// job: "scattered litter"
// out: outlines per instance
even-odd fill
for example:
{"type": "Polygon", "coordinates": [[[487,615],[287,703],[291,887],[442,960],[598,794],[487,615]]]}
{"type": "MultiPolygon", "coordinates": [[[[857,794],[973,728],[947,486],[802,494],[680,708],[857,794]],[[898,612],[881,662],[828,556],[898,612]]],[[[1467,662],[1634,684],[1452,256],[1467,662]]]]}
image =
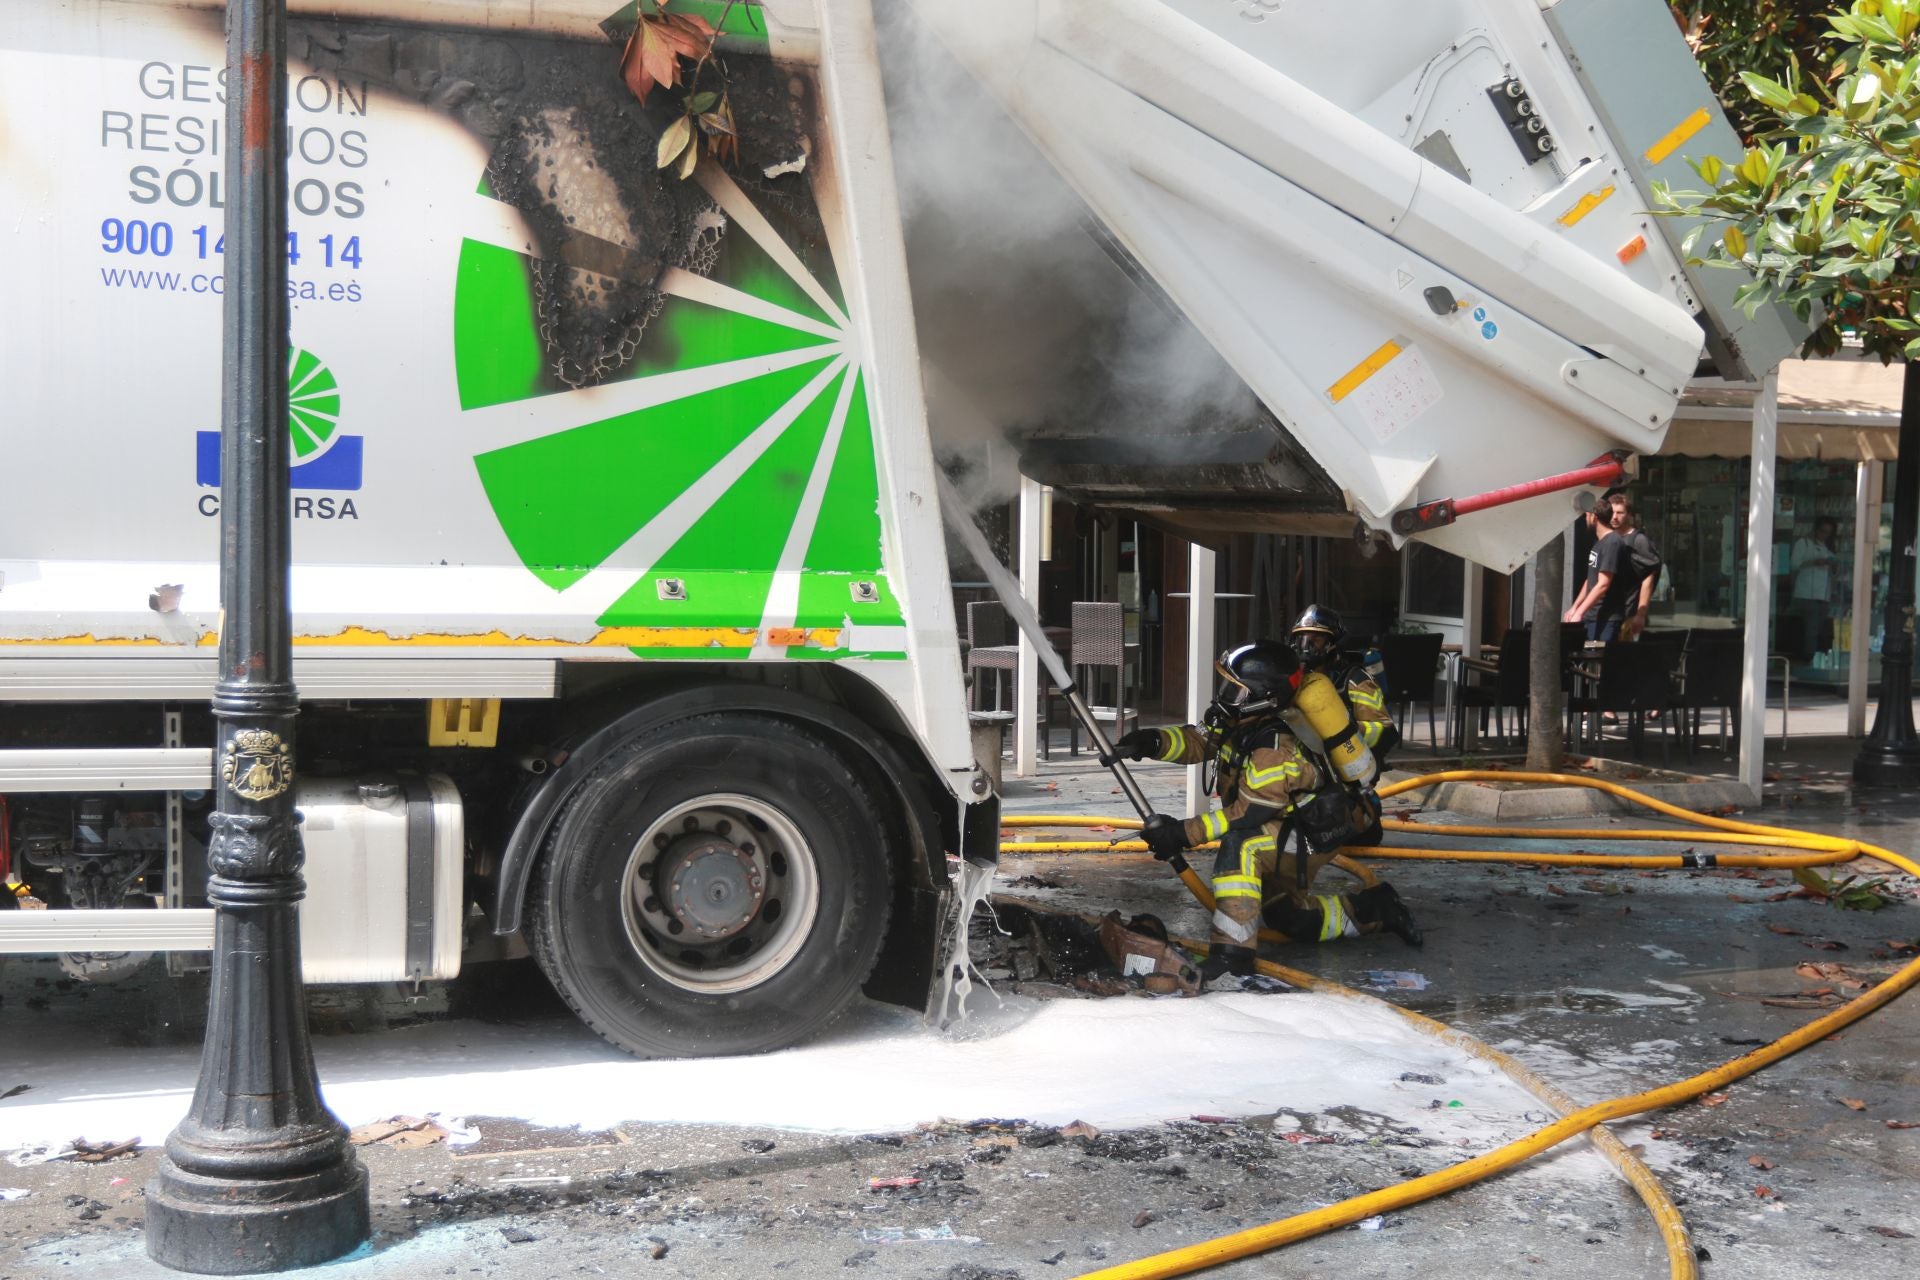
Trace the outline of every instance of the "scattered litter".
{"type": "Polygon", "coordinates": [[[1757,1198],[1768,1199],[1775,1198],[1776,1192],[1769,1186],[1762,1184],[1755,1186],[1753,1193],[1757,1198]]]}
{"type": "MultiPolygon", "coordinates": [[[[1050,1172],[1027,1170],[1023,1173],[1027,1179],[1042,1180],[1050,1178],[1050,1172]]],[[[1889,1121],[1889,1127],[1914,1127],[1912,1126],[1902,1125],[1897,1122],[1889,1121]]]]}
{"type": "Polygon", "coordinates": [[[1760,1154],[1752,1154],[1748,1158],[1749,1165],[1764,1172],[1776,1168],[1775,1162],[1760,1154]]]}
{"type": "Polygon", "coordinates": [[[430,1119],[407,1116],[396,1116],[358,1126],[351,1130],[348,1135],[350,1143],[356,1146],[383,1145],[404,1149],[426,1147],[445,1140],[449,1137],[449,1131],[430,1119]]]}
{"type": "Polygon", "coordinates": [[[1702,1106],[1717,1107],[1728,1101],[1729,1095],[1724,1092],[1704,1094],[1699,1100],[1702,1106]]]}
{"type": "Polygon", "coordinates": [[[773,1151],[777,1145],[773,1140],[761,1139],[747,1139],[740,1142],[742,1149],[755,1154],[762,1154],[773,1151]]]}
{"type": "Polygon", "coordinates": [[[1081,1120],[1076,1120],[1060,1129],[1059,1136],[1064,1139],[1084,1138],[1090,1140],[1097,1139],[1100,1132],[1098,1128],[1081,1120]]]}
{"type": "Polygon", "coordinates": [[[1444,1085],[1445,1081],[1442,1077],[1436,1075],[1412,1071],[1400,1073],[1398,1079],[1403,1082],[1416,1083],[1434,1086],[1444,1085]]]}
{"type": "Polygon", "coordinates": [[[1417,972],[1411,971],[1369,970],[1363,974],[1362,986],[1375,990],[1400,990],[1421,991],[1427,989],[1431,984],[1425,976],[1417,972]]]}
{"type": "Polygon", "coordinates": [[[1385,1223],[1384,1215],[1377,1215],[1361,1220],[1357,1225],[1361,1231],[1380,1231],[1385,1223]]]}
{"type": "Polygon", "coordinates": [[[943,1242],[977,1244],[981,1242],[980,1237],[955,1233],[950,1224],[944,1222],[937,1227],[922,1228],[887,1227],[862,1229],[861,1240],[870,1243],[902,1243],[943,1242]]]}
{"type": "Polygon", "coordinates": [[[1896,1228],[1878,1225],[1872,1225],[1867,1228],[1871,1231],[1885,1237],[1895,1239],[1910,1239],[1914,1238],[1912,1234],[1896,1228]]]}
{"type": "Polygon", "coordinates": [[[1297,1145],[1316,1144],[1330,1144],[1336,1141],[1334,1137],[1329,1135],[1309,1133],[1298,1131],[1291,1131],[1280,1135],[1283,1140],[1297,1145]]]}
{"type": "Polygon", "coordinates": [[[129,1179],[122,1177],[116,1177],[110,1180],[109,1186],[118,1186],[127,1184],[129,1179]]]}
{"type": "Polygon", "coordinates": [[[1909,1130],[1920,1128],[1920,1122],[1888,1119],[1884,1122],[1886,1127],[1893,1130],[1909,1130]]]}
{"type": "Polygon", "coordinates": [[[1189,1117],[1191,1121],[1202,1124],[1221,1125],[1236,1123],[1231,1117],[1202,1114],[1196,1114],[1189,1117]]]}
{"type": "Polygon", "coordinates": [[[73,1160],[82,1163],[102,1163],[134,1152],[139,1146],[140,1138],[136,1136],[126,1140],[114,1142],[92,1143],[78,1138],[71,1143],[73,1160]]]}
{"type": "Polygon", "coordinates": [[[536,1241],[538,1238],[531,1232],[516,1226],[500,1227],[500,1234],[509,1244],[522,1244],[536,1241]]]}
{"type": "Polygon", "coordinates": [[[1869,984],[1855,975],[1842,964],[1831,962],[1801,962],[1794,967],[1797,976],[1814,981],[1828,981],[1845,990],[1865,990],[1869,984]]]}
{"type": "Polygon", "coordinates": [[[1157,1216],[1151,1209],[1142,1209],[1136,1215],[1132,1223],[1133,1229],[1142,1229],[1157,1220],[1157,1216]]]}
{"type": "Polygon", "coordinates": [[[908,1188],[920,1185],[922,1180],[918,1177],[908,1176],[897,1176],[893,1177],[869,1177],[868,1182],[868,1190],[876,1192],[888,1189],[899,1189],[908,1188]]]}
{"type": "Polygon", "coordinates": [[[28,1145],[9,1154],[8,1162],[15,1167],[26,1167],[71,1158],[76,1154],[75,1144],[70,1143],[28,1145]]]}
{"type": "Polygon", "coordinates": [[[468,1146],[480,1142],[483,1136],[480,1129],[463,1118],[451,1118],[432,1116],[446,1133],[445,1144],[450,1147],[468,1146]]]}
{"type": "Polygon", "coordinates": [[[1842,1105],[1856,1112],[1867,1110],[1867,1103],[1859,1099],[1843,1097],[1839,1099],[1842,1105]]]}
{"type": "Polygon", "coordinates": [[[6,1202],[24,1199],[32,1195],[32,1190],[25,1188],[16,1188],[0,1187],[0,1202],[6,1202]]]}
{"type": "Polygon", "coordinates": [[[494,1179],[498,1184],[510,1186],[529,1186],[546,1185],[561,1186],[570,1185],[574,1179],[568,1175],[503,1175],[494,1179]]]}

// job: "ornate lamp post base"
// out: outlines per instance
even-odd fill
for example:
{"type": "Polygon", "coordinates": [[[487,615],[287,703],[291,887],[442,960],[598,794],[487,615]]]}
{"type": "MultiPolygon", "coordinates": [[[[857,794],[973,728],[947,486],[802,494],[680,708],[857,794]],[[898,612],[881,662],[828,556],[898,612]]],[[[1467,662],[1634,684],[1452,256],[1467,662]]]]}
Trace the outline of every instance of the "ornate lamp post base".
{"type": "Polygon", "coordinates": [[[356,1249],[369,1235],[367,1174],[358,1162],[337,1163],[303,1176],[240,1180],[194,1174],[180,1167],[170,1151],[146,1194],[145,1227],[149,1257],[173,1269],[203,1274],[234,1275],[290,1270],[325,1263],[356,1249]]]}

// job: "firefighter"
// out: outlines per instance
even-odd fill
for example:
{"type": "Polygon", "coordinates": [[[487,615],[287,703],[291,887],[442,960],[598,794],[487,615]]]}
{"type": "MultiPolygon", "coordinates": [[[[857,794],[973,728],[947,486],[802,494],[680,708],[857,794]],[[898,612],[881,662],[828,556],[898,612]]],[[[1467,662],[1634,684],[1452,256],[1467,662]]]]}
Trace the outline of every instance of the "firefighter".
{"type": "Polygon", "coordinates": [[[1280,715],[1292,701],[1303,669],[1297,657],[1283,642],[1261,641],[1232,648],[1215,663],[1222,682],[1203,724],[1131,731],[1115,745],[1115,756],[1180,764],[1211,764],[1209,787],[1222,807],[1183,821],[1162,813],[1150,816],[1142,832],[1155,857],[1165,859],[1212,840],[1220,840],[1211,884],[1216,903],[1203,978],[1252,976],[1258,931],[1263,920],[1295,939],[1326,941],[1389,929],[1416,946],[1422,937],[1394,889],[1383,883],[1353,894],[1310,894],[1314,876],[1355,834],[1358,802],[1302,748],[1280,715]]]}
{"type": "Polygon", "coordinates": [[[1346,633],[1340,616],[1331,609],[1313,603],[1303,613],[1290,631],[1293,645],[1305,668],[1324,670],[1345,699],[1359,727],[1361,737],[1384,769],[1385,757],[1402,739],[1385,706],[1385,694],[1366,663],[1341,654],[1339,646],[1346,633]]]}

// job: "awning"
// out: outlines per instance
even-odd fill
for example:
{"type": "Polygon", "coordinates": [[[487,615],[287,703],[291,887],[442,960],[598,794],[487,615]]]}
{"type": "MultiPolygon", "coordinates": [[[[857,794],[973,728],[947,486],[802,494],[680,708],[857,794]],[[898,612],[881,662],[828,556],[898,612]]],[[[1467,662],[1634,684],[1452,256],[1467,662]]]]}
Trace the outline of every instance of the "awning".
{"type": "MultiPolygon", "coordinates": [[[[1791,460],[1890,461],[1897,456],[1899,412],[1904,374],[1902,364],[1885,365],[1853,351],[1826,358],[1788,360],[1781,364],[1778,456],[1791,460]]],[[[1694,381],[1683,400],[1659,455],[1740,458],[1749,456],[1755,386],[1707,378],[1694,381]]]]}

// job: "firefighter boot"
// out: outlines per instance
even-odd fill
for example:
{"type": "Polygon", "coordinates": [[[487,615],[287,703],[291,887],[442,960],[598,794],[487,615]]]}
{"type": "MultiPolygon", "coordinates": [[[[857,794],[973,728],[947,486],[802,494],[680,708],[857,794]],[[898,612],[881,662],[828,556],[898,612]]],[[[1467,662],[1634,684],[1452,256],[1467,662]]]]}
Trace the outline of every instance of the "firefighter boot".
{"type": "Polygon", "coordinates": [[[1266,900],[1261,911],[1266,924],[1296,942],[1328,942],[1361,935],[1365,922],[1350,905],[1346,896],[1335,894],[1310,894],[1287,892],[1266,900]]]}
{"type": "Polygon", "coordinates": [[[1352,895],[1353,914],[1365,925],[1392,932],[1409,945],[1417,948],[1423,946],[1424,936],[1405,903],[1390,884],[1380,883],[1352,895]]]}

